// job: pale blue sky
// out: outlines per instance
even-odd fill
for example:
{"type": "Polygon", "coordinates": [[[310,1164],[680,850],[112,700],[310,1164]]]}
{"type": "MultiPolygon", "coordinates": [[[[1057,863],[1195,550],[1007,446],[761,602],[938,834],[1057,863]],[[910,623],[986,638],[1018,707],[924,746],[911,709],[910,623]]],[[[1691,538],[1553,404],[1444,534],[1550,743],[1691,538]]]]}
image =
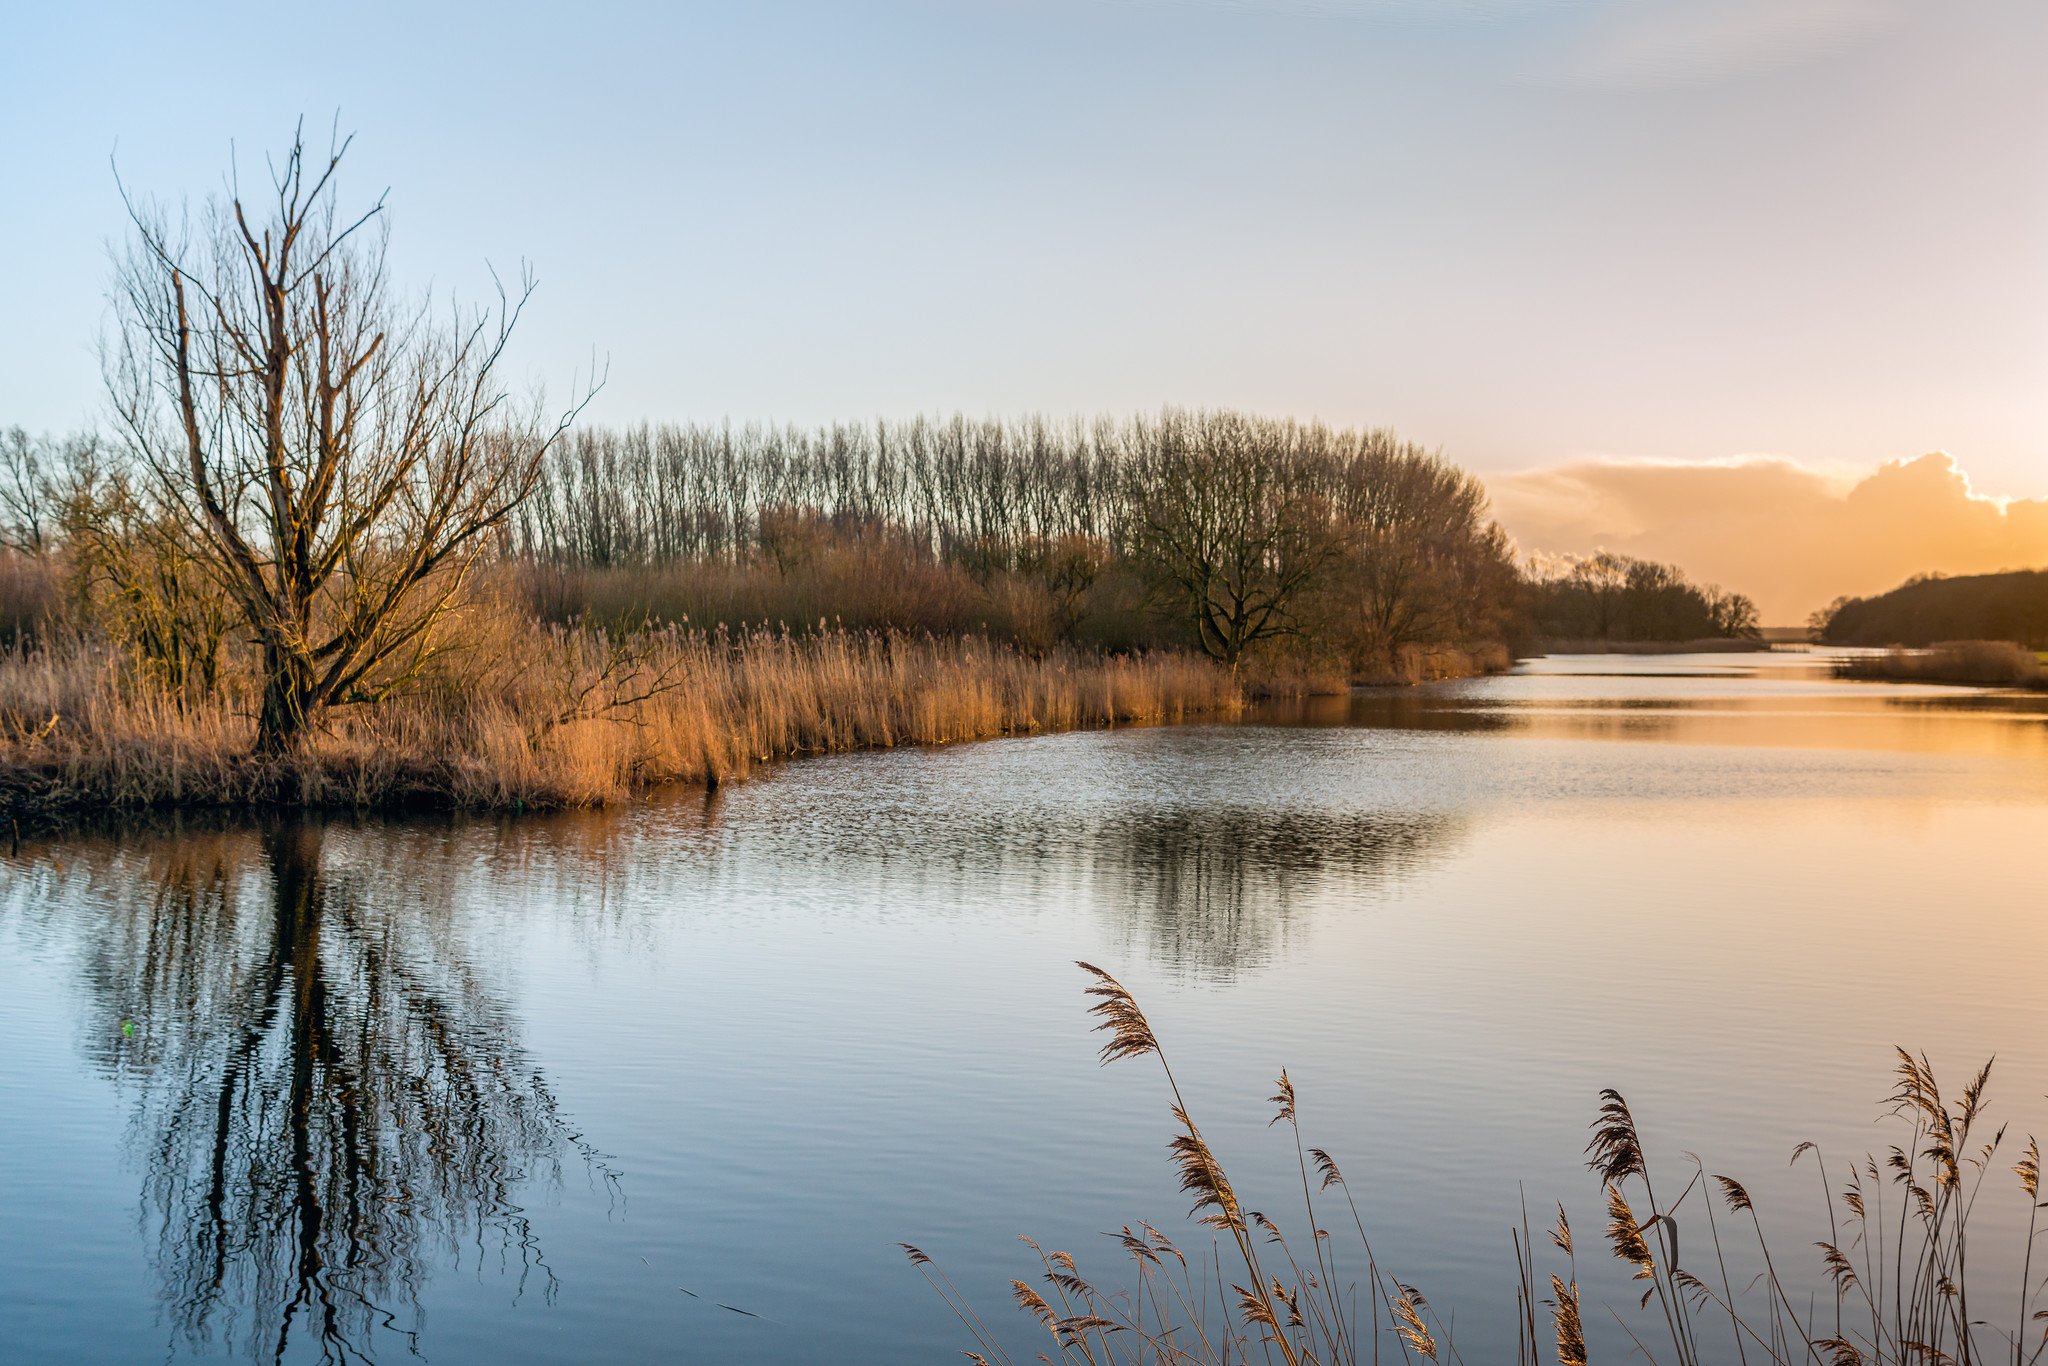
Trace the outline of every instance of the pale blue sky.
{"type": "Polygon", "coordinates": [[[1395,427],[1485,471],[1605,456],[1695,460],[1765,452],[1844,469],[1943,447],[1990,493],[2048,494],[2048,3],[1896,0],[1105,0],[439,5],[346,5],[39,5],[9,17],[0,67],[0,423],[66,429],[95,419],[108,238],[123,227],[107,156],[142,190],[196,196],[220,183],[234,139],[249,167],[301,114],[358,131],[346,192],[367,199],[389,185],[395,256],[404,280],[477,292],[489,263],[532,262],[541,280],[519,361],[559,390],[596,349],[611,365],[593,420],[855,417],[937,410],[1068,412],[1214,403],[1395,427]]]}

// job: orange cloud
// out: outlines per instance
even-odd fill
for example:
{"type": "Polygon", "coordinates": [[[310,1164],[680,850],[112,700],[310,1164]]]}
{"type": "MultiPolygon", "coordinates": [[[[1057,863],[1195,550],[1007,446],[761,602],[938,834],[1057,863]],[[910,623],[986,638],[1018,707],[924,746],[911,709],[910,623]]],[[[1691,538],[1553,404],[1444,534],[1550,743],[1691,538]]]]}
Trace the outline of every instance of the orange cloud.
{"type": "Polygon", "coordinates": [[[1527,553],[1578,554],[1604,549],[1678,563],[1695,579],[1747,593],[1757,601],[1766,624],[1795,624],[1839,594],[1864,595],[1887,590],[1917,572],[1969,573],[2048,565],[2048,499],[1995,500],[1976,495],[1952,456],[1940,452],[1885,464],[1860,479],[1837,477],[1780,458],[1692,464],[1595,460],[1489,478],[1498,520],[1527,553]]]}

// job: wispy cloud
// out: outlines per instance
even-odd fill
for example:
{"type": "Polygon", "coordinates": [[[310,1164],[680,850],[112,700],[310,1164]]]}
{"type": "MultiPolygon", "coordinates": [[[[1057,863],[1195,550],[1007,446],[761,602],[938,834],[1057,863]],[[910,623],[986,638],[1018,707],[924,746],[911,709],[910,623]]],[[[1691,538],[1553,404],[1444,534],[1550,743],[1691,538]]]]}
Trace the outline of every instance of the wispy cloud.
{"type": "Polygon", "coordinates": [[[1122,8],[1210,10],[1318,17],[1358,18],[1389,17],[1435,19],[1485,19],[1533,9],[1553,9],[1576,0],[1096,0],[1102,4],[1122,8]]]}
{"type": "Polygon", "coordinates": [[[1592,460],[1488,479],[1500,520],[1526,552],[1585,553],[1601,548],[1679,562],[1692,576],[1752,594],[1771,624],[1793,624],[1840,593],[1862,595],[1889,589],[1914,573],[1937,570],[1956,574],[2048,565],[2048,499],[1992,499],[1977,494],[1953,457],[1941,452],[1887,463],[1857,476],[1769,458],[1693,464],[1592,460]]]}
{"type": "Polygon", "coordinates": [[[1896,0],[1630,0],[1582,5],[1577,40],[1545,75],[1570,82],[1624,88],[1707,84],[1824,58],[1892,27],[1906,16],[1896,0]]]}
{"type": "Polygon", "coordinates": [[[1905,0],[1096,0],[1107,6],[1161,11],[1217,11],[1292,17],[1442,24],[1496,24],[1513,36],[1523,75],[1538,82],[1623,89],[1701,86],[1826,58],[1891,29],[1908,17],[1905,0]]]}

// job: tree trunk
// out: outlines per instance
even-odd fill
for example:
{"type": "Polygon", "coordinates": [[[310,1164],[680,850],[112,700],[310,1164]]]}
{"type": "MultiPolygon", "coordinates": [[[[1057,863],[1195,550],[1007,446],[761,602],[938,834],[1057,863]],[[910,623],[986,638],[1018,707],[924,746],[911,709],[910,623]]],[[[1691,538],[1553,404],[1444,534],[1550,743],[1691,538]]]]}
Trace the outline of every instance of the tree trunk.
{"type": "Polygon", "coordinates": [[[264,647],[265,685],[254,749],[255,756],[262,758],[282,758],[294,752],[301,742],[308,724],[313,683],[311,666],[300,654],[267,642],[264,647]]]}

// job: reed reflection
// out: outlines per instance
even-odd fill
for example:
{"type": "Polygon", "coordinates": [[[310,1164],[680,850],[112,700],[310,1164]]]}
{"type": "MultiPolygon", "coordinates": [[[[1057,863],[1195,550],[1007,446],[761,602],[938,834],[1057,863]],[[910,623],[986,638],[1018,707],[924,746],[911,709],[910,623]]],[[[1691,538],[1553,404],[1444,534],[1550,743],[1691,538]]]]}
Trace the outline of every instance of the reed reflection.
{"type": "Polygon", "coordinates": [[[363,1362],[417,1350],[421,1284],[436,1264],[492,1266],[526,1291],[552,1296],[555,1283],[517,1194],[531,1183],[558,1180],[565,1152],[594,1158],[570,1133],[541,1073],[524,1054],[513,1015],[464,951],[446,898],[419,897],[402,867],[353,868],[323,855],[328,833],[311,824],[166,841],[148,851],[146,879],[117,848],[83,871],[116,890],[86,961],[91,1000],[121,1028],[94,1021],[95,1059],[135,1090],[130,1143],[143,1168],[142,1214],[168,1322],[194,1351],[220,1344],[258,1359],[363,1362]]]}

